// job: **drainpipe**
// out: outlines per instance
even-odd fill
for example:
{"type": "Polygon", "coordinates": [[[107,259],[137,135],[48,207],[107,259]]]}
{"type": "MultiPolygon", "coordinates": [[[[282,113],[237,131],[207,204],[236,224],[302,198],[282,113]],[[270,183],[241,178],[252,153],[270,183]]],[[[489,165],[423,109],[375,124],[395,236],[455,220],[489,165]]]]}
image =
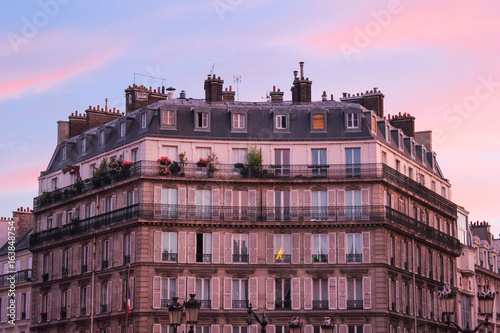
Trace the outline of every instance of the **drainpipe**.
{"type": "Polygon", "coordinates": [[[91,287],[92,289],[90,307],[91,316],[90,321],[90,332],[94,332],[94,327],[93,329],[94,321],[94,310],[95,288],[95,265],[96,243],[96,239],[94,236],[92,251],[93,251],[92,255],[92,259],[91,272],[92,272],[91,279],[91,287]]]}
{"type": "MultiPolygon", "coordinates": [[[[417,329],[417,306],[416,284],[415,264],[414,255],[413,256],[415,249],[415,241],[416,240],[412,239],[412,271],[413,291],[413,304],[414,314],[413,312],[414,320],[414,332],[418,332],[417,329]]],[[[407,254],[408,256],[409,258],[409,254],[407,254]]]]}

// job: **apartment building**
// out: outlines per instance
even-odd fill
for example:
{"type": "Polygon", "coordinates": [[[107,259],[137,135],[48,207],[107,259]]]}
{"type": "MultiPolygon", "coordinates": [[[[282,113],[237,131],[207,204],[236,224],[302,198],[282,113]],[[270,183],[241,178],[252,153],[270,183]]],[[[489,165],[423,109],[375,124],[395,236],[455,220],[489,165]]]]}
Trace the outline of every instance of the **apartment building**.
{"type": "Polygon", "coordinates": [[[39,195],[35,200],[35,230],[30,240],[34,261],[32,332],[126,332],[170,332],[167,307],[173,295],[183,301],[193,292],[202,303],[196,333],[257,333],[258,325],[246,326],[247,306],[268,316],[267,333],[286,333],[292,316],[299,316],[306,333],[318,333],[325,316],[331,316],[336,333],[408,332],[445,332],[436,292],[446,283],[456,289],[454,273],[461,246],[457,236],[457,207],[451,200],[451,185],[440,169],[431,144],[431,132],[414,132],[415,117],[405,113],[384,115],[383,95],[377,88],[360,94],[346,94],[338,101],[328,99],[325,91],[320,101],[311,101],[312,82],[304,76],[303,62],[293,78],[292,101],[285,101],[281,89],[273,89],[267,102],[238,102],[231,87],[223,89],[223,79],[211,75],[204,80],[205,99],[186,98],[184,91],[175,99],[173,89],[153,89],[134,85],[126,89],[126,114],[97,106],[58,124],[58,144],[47,169],[39,176],[39,195]],[[130,294],[130,313],[125,309],[130,294]]]}

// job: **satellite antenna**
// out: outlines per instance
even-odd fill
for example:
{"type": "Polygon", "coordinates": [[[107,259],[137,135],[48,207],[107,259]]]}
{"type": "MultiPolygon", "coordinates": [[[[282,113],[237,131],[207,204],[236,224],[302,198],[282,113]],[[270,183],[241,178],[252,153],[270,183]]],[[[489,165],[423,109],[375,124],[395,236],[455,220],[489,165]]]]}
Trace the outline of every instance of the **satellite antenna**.
{"type": "Polygon", "coordinates": [[[235,75],[233,75],[233,83],[236,83],[237,99],[238,102],[239,100],[239,83],[241,83],[241,75],[237,74],[235,75]]]}

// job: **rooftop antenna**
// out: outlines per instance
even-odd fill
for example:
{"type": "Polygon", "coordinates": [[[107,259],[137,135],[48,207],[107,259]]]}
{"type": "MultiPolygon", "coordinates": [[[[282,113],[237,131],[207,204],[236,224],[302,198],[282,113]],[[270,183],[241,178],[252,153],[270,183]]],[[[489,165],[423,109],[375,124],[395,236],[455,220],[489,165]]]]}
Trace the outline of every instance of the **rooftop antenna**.
{"type": "Polygon", "coordinates": [[[233,83],[236,83],[237,99],[238,102],[239,100],[239,83],[241,83],[241,75],[237,74],[235,75],[233,75],[233,83]]]}
{"type": "Polygon", "coordinates": [[[214,75],[213,74],[215,63],[213,63],[213,64],[210,71],[210,76],[214,75]]]}
{"type": "Polygon", "coordinates": [[[138,73],[134,73],[134,85],[136,82],[136,75],[146,77],[152,78],[154,79],[161,80],[161,85],[164,86],[164,81],[168,80],[166,78],[158,77],[147,75],[142,74],[138,73]]]}

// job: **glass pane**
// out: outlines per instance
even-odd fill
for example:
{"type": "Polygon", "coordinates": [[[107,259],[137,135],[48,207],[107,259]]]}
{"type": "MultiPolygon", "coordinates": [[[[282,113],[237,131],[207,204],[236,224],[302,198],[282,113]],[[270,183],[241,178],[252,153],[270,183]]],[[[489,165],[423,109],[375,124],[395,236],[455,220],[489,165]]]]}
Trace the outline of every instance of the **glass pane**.
{"type": "Polygon", "coordinates": [[[240,280],[236,279],[234,280],[233,281],[233,300],[240,300],[240,280]]]}
{"type": "Polygon", "coordinates": [[[355,249],[357,254],[361,254],[362,252],[362,243],[361,234],[355,234],[355,249]]]}
{"type": "Polygon", "coordinates": [[[202,252],[205,254],[211,254],[212,245],[211,244],[211,234],[203,234],[203,243],[204,241],[203,247],[204,251],[202,252]]]}
{"type": "Polygon", "coordinates": [[[328,254],[328,235],[321,235],[321,254],[328,254]]]}
{"type": "Polygon", "coordinates": [[[283,250],[285,251],[284,254],[291,254],[291,248],[290,235],[283,235],[283,250]]]}
{"type": "Polygon", "coordinates": [[[354,252],[353,236],[352,234],[348,234],[347,237],[348,244],[347,249],[347,253],[349,254],[353,254],[354,252]]]}
{"type": "Polygon", "coordinates": [[[326,279],[321,279],[321,300],[328,300],[328,280],[326,279]]]}

